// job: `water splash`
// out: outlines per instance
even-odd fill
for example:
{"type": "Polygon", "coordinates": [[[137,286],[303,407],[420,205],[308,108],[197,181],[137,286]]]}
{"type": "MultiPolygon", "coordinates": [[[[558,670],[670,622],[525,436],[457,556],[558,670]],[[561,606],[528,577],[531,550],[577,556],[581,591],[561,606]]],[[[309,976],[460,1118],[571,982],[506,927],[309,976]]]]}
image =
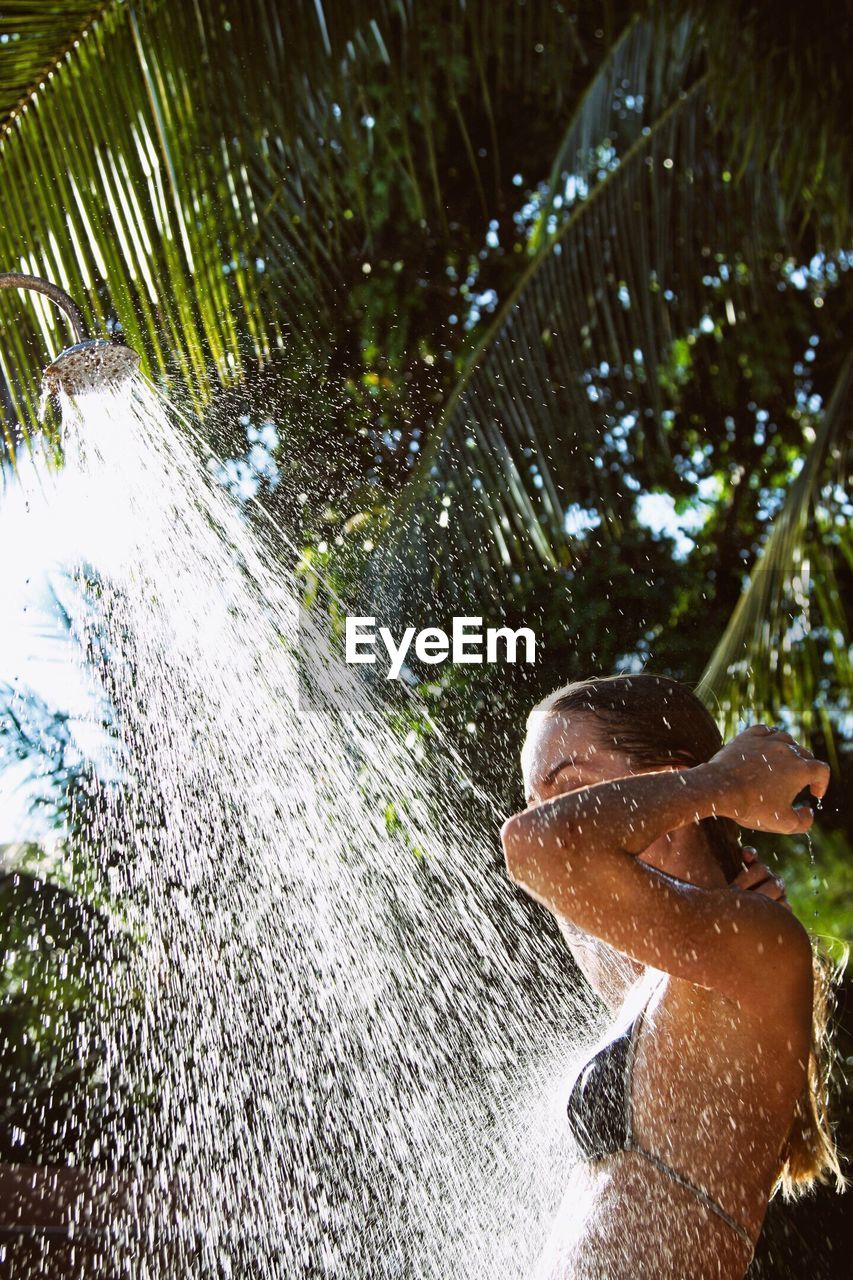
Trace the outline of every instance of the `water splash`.
{"type": "Polygon", "coordinates": [[[299,587],[201,465],[186,431],[147,383],[63,403],[67,464],[53,498],[52,517],[67,533],[79,585],[69,602],[75,634],[115,708],[117,736],[110,769],[127,779],[120,806],[106,792],[90,833],[135,944],[130,968],[109,978],[122,987],[123,1018],[96,1029],[105,1080],[118,1118],[110,1157],[127,1184],[126,1243],[136,1276],[191,1273],[273,1277],[404,1276],[510,1280],[528,1274],[562,1194],[568,1151],[558,1084],[594,1030],[594,1013],[578,999],[568,961],[532,920],[501,872],[494,809],[469,790],[448,759],[417,760],[396,737],[365,687],[332,660],[321,629],[298,613],[299,587]]]}

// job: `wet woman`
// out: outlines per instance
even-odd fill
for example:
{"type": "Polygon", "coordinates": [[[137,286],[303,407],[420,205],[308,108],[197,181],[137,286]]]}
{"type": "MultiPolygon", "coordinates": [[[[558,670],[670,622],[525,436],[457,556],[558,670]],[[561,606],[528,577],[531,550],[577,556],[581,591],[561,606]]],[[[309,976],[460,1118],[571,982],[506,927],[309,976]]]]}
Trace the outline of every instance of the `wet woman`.
{"type": "Polygon", "coordinates": [[[785,904],[782,886],[739,845],[735,826],[787,835],[806,832],[814,821],[811,807],[794,799],[806,790],[819,799],[827,788],[830,769],[784,731],[756,724],[724,746],[714,720],[686,685],[645,673],[584,681],[559,690],[532,711],[522,758],[528,808],[505,823],[502,834],[509,876],[554,914],[582,971],[614,1013],[607,1040],[578,1074],[568,1100],[568,1117],[579,1155],[540,1265],[541,1280],[741,1278],[749,1265],[771,1195],[778,1187],[792,1195],[830,1174],[842,1179],[826,1115],[826,1072],[822,1062],[826,1020],[826,978],[806,932],[785,904]]]}

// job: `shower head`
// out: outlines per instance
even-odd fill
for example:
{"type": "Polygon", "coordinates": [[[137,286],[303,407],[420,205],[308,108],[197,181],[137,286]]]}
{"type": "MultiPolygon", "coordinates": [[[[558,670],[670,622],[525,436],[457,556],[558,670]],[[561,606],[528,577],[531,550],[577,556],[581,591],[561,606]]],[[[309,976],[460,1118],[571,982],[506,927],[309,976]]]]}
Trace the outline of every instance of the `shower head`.
{"type": "Polygon", "coordinates": [[[71,397],[122,382],[136,371],[139,365],[139,355],[131,348],[122,344],[99,339],[87,339],[66,349],[43,371],[43,386],[48,393],[56,394],[62,391],[71,397]]]}
{"type": "Polygon", "coordinates": [[[19,273],[0,273],[0,288],[25,289],[41,293],[51,299],[68,317],[75,343],[62,351],[43,373],[43,384],[46,391],[54,395],[61,391],[70,396],[75,396],[121,383],[138,370],[139,356],[131,347],[105,340],[88,338],[81,312],[69,295],[57,286],[41,278],[19,273]]]}

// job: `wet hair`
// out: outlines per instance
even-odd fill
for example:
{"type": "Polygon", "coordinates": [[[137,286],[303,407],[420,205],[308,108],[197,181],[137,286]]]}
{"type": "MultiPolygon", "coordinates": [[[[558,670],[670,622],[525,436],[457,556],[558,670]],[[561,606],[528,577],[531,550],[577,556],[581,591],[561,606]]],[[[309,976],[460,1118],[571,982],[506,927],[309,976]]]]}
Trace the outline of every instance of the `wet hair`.
{"type": "MultiPolygon", "coordinates": [[[[539,723],[556,715],[594,717],[601,744],[625,754],[639,772],[677,765],[692,767],[708,761],[725,743],[714,718],[689,686],[662,675],[644,672],[588,678],[559,688],[535,706],[528,717],[526,746],[539,723]]],[[[846,1185],[828,1116],[830,1074],[833,1057],[829,1030],[836,972],[827,954],[812,940],[813,964],[813,1024],[806,1082],[797,1103],[791,1129],[781,1152],[772,1194],[780,1190],[786,1199],[796,1198],[816,1183],[834,1179],[839,1190],[846,1185]]],[[[706,833],[709,848],[730,884],[743,867],[737,824],[725,817],[708,817],[698,824],[706,833]]]]}

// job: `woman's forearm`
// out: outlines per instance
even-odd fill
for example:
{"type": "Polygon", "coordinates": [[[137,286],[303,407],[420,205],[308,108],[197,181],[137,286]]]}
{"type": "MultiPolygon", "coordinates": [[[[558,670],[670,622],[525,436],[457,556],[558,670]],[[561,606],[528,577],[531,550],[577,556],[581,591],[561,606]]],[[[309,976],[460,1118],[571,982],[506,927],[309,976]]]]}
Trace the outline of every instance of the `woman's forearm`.
{"type": "Polygon", "coordinates": [[[554,797],[513,817],[504,825],[502,836],[508,857],[513,846],[555,846],[560,849],[581,848],[589,859],[609,850],[637,855],[661,836],[681,826],[723,812],[720,780],[706,764],[689,768],[642,774],[600,783],[554,797]]]}

